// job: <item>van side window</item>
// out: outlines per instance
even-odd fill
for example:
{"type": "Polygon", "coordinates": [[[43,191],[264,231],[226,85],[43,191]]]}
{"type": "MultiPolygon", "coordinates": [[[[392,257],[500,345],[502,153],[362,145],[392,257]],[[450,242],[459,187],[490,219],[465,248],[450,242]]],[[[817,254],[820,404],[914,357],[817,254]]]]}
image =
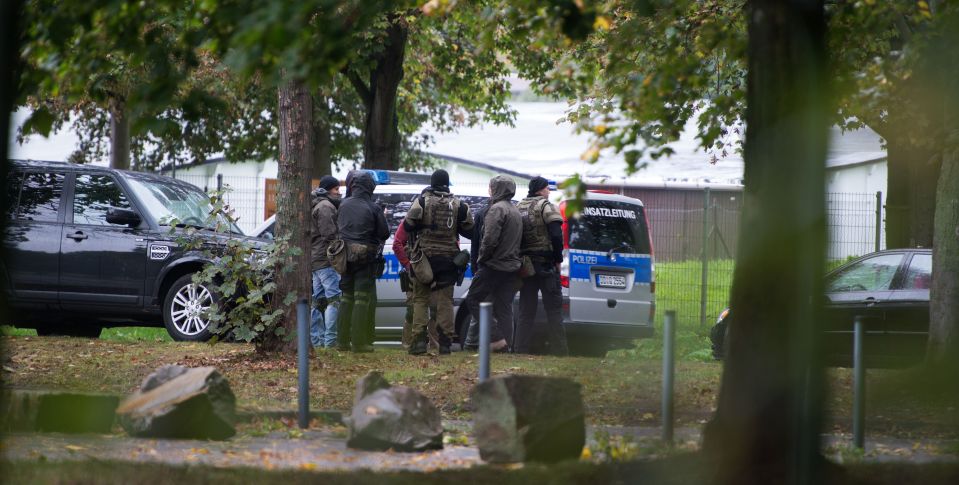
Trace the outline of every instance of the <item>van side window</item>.
{"type": "Polygon", "coordinates": [[[107,210],[111,208],[133,209],[121,189],[113,179],[106,175],[97,175],[85,174],[76,176],[76,185],[73,204],[74,224],[101,225],[110,225],[106,220],[107,210]]]}
{"type": "Polygon", "coordinates": [[[3,216],[9,220],[13,216],[18,204],[23,174],[20,172],[11,172],[7,183],[4,203],[5,210],[3,216]]]}
{"type": "Polygon", "coordinates": [[[65,173],[53,173],[27,172],[24,177],[17,210],[16,217],[23,220],[51,222],[56,222],[65,178],[65,173]]]}

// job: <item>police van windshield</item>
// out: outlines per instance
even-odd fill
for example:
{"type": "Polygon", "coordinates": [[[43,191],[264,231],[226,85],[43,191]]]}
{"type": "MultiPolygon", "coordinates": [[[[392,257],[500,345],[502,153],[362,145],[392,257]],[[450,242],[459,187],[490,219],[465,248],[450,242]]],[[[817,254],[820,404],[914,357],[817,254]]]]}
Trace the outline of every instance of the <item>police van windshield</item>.
{"type": "Polygon", "coordinates": [[[569,247],[574,249],[606,252],[612,250],[625,253],[650,254],[648,230],[643,206],[620,202],[587,200],[579,217],[573,218],[570,222],[569,247]]]}

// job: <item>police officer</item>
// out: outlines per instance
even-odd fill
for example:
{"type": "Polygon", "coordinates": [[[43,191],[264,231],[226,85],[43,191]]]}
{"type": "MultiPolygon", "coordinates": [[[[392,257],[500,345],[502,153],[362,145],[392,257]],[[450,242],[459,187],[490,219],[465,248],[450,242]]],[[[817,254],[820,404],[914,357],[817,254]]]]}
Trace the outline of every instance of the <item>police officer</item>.
{"type": "Polygon", "coordinates": [[[346,246],[348,261],[346,271],[341,277],[340,286],[342,291],[338,335],[338,349],[343,351],[372,352],[371,313],[375,311],[375,281],[377,277],[377,257],[382,251],[382,247],[389,235],[389,229],[382,209],[371,200],[376,183],[367,171],[355,171],[348,179],[348,197],[341,203],[337,216],[338,231],[346,246]]]}
{"type": "Polygon", "coordinates": [[[412,356],[425,354],[428,349],[428,324],[431,293],[435,293],[438,346],[440,354],[449,354],[451,341],[454,335],[453,316],[453,287],[457,282],[460,269],[453,260],[459,251],[458,235],[472,239],[473,219],[468,206],[449,192],[449,174],[440,168],[431,175],[431,184],[413,202],[404,222],[404,229],[411,234],[415,244],[428,260],[433,272],[433,281],[428,284],[418,281],[414,270],[413,287],[413,325],[409,352],[412,356]]]}
{"type": "Polygon", "coordinates": [[[561,315],[562,298],[559,269],[563,256],[562,216],[548,199],[549,183],[544,177],[535,177],[529,183],[529,194],[517,206],[523,221],[523,234],[520,254],[532,260],[535,273],[525,278],[520,292],[519,315],[514,351],[520,353],[542,352],[544,334],[548,334],[549,352],[555,355],[568,355],[568,348],[561,315]],[[540,291],[547,318],[547,325],[545,333],[535,324],[535,317],[540,291]]]}

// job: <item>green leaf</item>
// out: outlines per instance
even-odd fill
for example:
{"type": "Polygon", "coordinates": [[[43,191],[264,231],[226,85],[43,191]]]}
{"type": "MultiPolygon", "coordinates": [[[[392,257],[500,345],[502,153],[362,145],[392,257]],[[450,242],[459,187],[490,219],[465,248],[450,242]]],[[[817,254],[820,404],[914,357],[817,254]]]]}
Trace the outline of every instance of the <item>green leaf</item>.
{"type": "Polygon", "coordinates": [[[44,106],[38,106],[23,123],[22,130],[24,135],[38,134],[45,137],[49,136],[56,117],[44,106]]]}

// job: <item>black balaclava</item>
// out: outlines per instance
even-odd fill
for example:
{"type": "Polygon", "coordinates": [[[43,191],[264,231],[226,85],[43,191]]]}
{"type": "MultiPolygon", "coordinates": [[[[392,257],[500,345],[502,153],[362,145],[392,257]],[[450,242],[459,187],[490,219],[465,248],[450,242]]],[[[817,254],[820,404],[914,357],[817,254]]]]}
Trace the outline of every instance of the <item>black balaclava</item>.
{"type": "Polygon", "coordinates": [[[548,187],[549,183],[547,179],[537,176],[530,180],[529,185],[528,184],[529,189],[528,196],[532,197],[537,195],[535,194],[544,188],[548,187]]]}
{"type": "Polygon", "coordinates": [[[450,181],[448,172],[442,169],[437,169],[431,176],[431,188],[443,190],[448,190],[450,181]]]}

